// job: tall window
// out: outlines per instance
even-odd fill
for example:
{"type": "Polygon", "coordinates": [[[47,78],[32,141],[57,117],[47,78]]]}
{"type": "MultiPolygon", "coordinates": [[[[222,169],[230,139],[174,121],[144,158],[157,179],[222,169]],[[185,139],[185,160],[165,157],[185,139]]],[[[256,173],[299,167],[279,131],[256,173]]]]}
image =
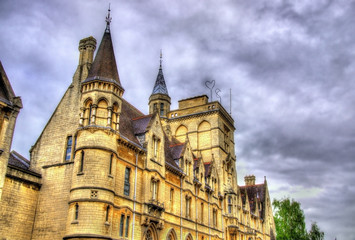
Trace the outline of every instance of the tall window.
{"type": "Polygon", "coordinates": [[[130,192],[130,168],[126,167],[125,172],[124,187],[124,195],[129,196],[130,192]]]}
{"type": "Polygon", "coordinates": [[[228,213],[231,214],[232,212],[232,198],[230,195],[228,198],[228,213]]]}
{"type": "Polygon", "coordinates": [[[84,158],[84,151],[81,151],[81,157],[80,161],[79,172],[83,172],[84,158]]]}
{"type": "Polygon", "coordinates": [[[112,153],[110,157],[109,168],[109,173],[111,176],[112,172],[112,167],[113,159],[113,155],[112,153]]]}
{"type": "Polygon", "coordinates": [[[122,237],[123,235],[124,223],[125,217],[122,213],[120,221],[119,236],[122,237]]]}
{"type": "Polygon", "coordinates": [[[88,125],[92,124],[91,123],[92,113],[92,104],[90,104],[89,107],[88,121],[88,125]]]}
{"type": "Polygon", "coordinates": [[[153,106],[153,112],[157,111],[157,103],[154,103],[153,106]]]}
{"type": "Polygon", "coordinates": [[[203,220],[204,216],[204,203],[201,203],[201,214],[200,212],[201,223],[205,222],[203,221],[204,219],[203,220]]]}
{"type": "Polygon", "coordinates": [[[68,136],[67,138],[66,151],[66,155],[65,160],[68,161],[71,159],[72,145],[72,136],[68,136]]]}
{"type": "Polygon", "coordinates": [[[213,226],[216,227],[217,227],[217,209],[213,209],[213,226]]]}
{"type": "Polygon", "coordinates": [[[127,216],[126,218],[125,233],[125,237],[128,238],[129,228],[129,224],[130,216],[127,216]]]}
{"type": "Polygon", "coordinates": [[[191,218],[191,210],[190,212],[191,208],[191,197],[188,197],[187,195],[186,200],[186,218],[191,218]]]}
{"type": "Polygon", "coordinates": [[[158,182],[156,180],[152,179],[151,185],[152,197],[153,200],[157,200],[158,190],[158,182]]]}
{"type": "Polygon", "coordinates": [[[105,221],[108,222],[109,218],[109,214],[110,208],[111,207],[107,206],[106,211],[106,216],[105,221]]]}
{"type": "Polygon", "coordinates": [[[159,156],[159,146],[160,140],[158,139],[154,136],[153,137],[153,152],[155,160],[158,160],[159,156]]]}
{"type": "Polygon", "coordinates": [[[160,116],[163,116],[164,114],[164,103],[160,103],[160,116]]]}
{"type": "Polygon", "coordinates": [[[75,220],[78,220],[79,210],[79,206],[76,202],[75,207],[75,220]]]}

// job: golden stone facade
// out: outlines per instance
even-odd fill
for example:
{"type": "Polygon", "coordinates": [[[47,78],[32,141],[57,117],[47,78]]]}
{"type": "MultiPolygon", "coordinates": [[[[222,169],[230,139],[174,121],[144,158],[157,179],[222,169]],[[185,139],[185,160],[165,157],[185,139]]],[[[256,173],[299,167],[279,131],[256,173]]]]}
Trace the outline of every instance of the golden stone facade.
{"type": "Polygon", "coordinates": [[[1,154],[0,196],[1,200],[0,240],[122,239],[167,240],[215,239],[238,240],[274,239],[275,228],[266,180],[261,184],[255,184],[255,176],[246,176],[246,186],[238,186],[234,137],[234,120],[218,101],[209,102],[206,95],[180,100],[178,109],[170,110],[170,101],[161,66],[149,102],[149,115],[143,114],[123,98],[124,91],[118,74],[108,22],[94,61],[96,41],[93,37],[82,39],[79,44],[79,63],[72,82],[30,152],[30,162],[15,152],[9,153],[16,116],[22,104],[13,105],[13,116],[5,113],[1,104],[1,143],[6,142],[1,154]]]}

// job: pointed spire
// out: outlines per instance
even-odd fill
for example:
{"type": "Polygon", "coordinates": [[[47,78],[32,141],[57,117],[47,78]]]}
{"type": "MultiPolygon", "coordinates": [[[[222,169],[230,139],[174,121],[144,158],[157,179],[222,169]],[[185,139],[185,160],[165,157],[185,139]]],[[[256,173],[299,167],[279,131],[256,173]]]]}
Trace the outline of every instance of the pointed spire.
{"type": "Polygon", "coordinates": [[[169,95],[168,92],[165,81],[162,69],[162,49],[160,52],[160,65],[159,70],[155,84],[153,90],[152,95],[155,94],[162,94],[169,95]]]}
{"type": "Polygon", "coordinates": [[[108,81],[112,81],[118,84],[122,88],[120,81],[116,63],[110,31],[110,23],[112,18],[110,16],[110,7],[106,19],[106,28],[102,39],[94,60],[91,67],[86,81],[97,79],[108,81]]]}

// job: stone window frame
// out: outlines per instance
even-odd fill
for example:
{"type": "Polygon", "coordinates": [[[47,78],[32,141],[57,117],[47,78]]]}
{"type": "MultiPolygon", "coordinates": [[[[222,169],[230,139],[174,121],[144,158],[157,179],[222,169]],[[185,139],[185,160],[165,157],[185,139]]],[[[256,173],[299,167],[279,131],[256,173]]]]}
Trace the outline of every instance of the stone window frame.
{"type": "Polygon", "coordinates": [[[131,169],[130,167],[126,167],[125,169],[124,182],[124,194],[125,196],[129,196],[130,194],[130,181],[131,169]]]}
{"type": "Polygon", "coordinates": [[[64,161],[67,162],[71,160],[72,159],[73,147],[73,135],[67,135],[66,139],[64,155],[64,161]]]}

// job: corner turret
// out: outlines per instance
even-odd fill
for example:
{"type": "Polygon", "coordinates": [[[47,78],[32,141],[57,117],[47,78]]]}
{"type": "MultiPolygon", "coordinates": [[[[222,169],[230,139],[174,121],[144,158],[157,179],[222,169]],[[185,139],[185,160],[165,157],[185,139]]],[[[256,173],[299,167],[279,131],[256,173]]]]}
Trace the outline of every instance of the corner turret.
{"type": "Polygon", "coordinates": [[[162,69],[162,53],[160,53],[160,65],[156,81],[151,95],[149,99],[149,114],[156,112],[162,117],[167,117],[167,113],[170,111],[171,99],[168,93],[162,69]]]}

